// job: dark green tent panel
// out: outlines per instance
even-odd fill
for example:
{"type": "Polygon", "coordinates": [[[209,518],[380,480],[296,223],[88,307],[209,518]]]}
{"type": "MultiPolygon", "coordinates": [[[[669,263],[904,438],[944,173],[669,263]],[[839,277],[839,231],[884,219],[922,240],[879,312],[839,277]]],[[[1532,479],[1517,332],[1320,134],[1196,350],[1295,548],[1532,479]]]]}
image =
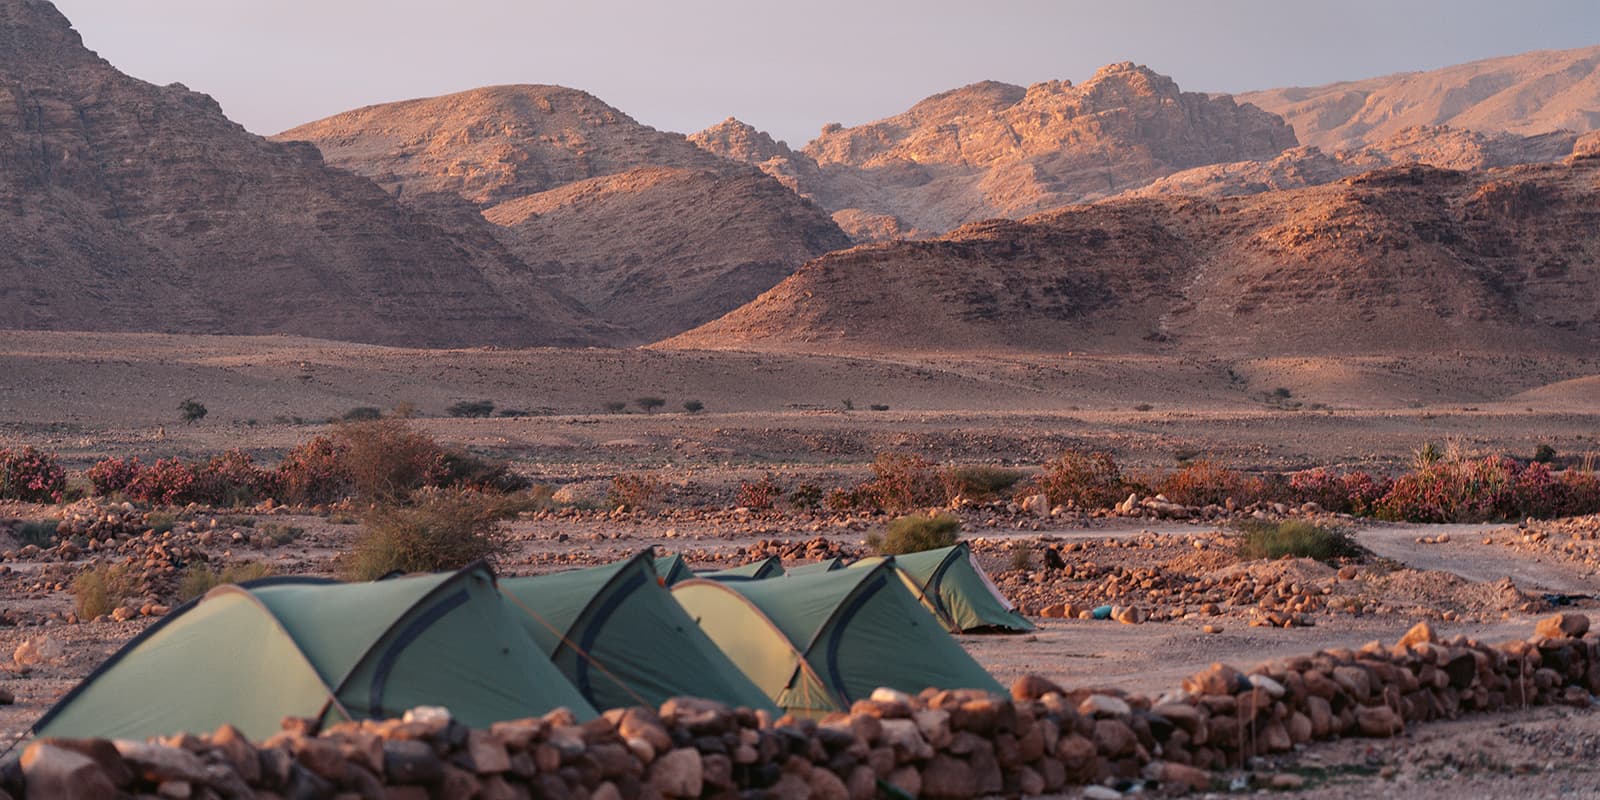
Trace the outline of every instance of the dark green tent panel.
{"type": "Polygon", "coordinates": [[[784,575],[785,571],[780,557],[770,556],[764,559],[728,569],[695,573],[692,577],[713,580],[763,580],[784,575]]]}
{"type": "Polygon", "coordinates": [[[213,730],[226,721],[255,739],[276,733],[284,716],[314,717],[328,722],[389,716],[419,705],[445,706],[460,720],[478,728],[500,720],[542,714],[563,705],[585,719],[596,713],[531,640],[495,588],[493,574],[481,563],[460,572],[347,585],[314,579],[268,579],[239,586],[222,586],[162,619],[108,660],[35,724],[34,733],[45,736],[131,738],[213,730]]]}
{"type": "Polygon", "coordinates": [[[775,710],[769,698],[736,667],[693,621],[658,580],[649,551],[630,559],[605,566],[532,577],[502,579],[500,588],[520,611],[524,628],[593,706],[602,709],[636,705],[657,707],[670,697],[688,695],[718,700],[736,706],[775,710]]]}
{"type": "Polygon", "coordinates": [[[693,572],[681,554],[672,554],[672,555],[656,558],[654,564],[656,572],[663,584],[669,587],[680,581],[694,577],[693,572]]]}
{"type": "Polygon", "coordinates": [[[918,602],[888,563],[871,568],[834,571],[756,581],[721,582],[701,580],[685,581],[673,587],[673,594],[720,648],[785,711],[812,716],[843,709],[883,686],[914,693],[926,688],[978,688],[1002,693],[1002,688],[918,602]]]}
{"type": "Polygon", "coordinates": [[[839,556],[824,560],[788,568],[785,574],[792,575],[804,575],[837,570],[845,568],[846,564],[845,560],[839,556]]]}
{"type": "MultiPolygon", "coordinates": [[[[911,591],[953,632],[1009,631],[1022,632],[1035,630],[1035,626],[1021,615],[976,562],[967,543],[961,542],[952,547],[895,556],[887,560],[899,570],[911,591]]],[[[886,560],[874,557],[851,564],[850,568],[872,567],[886,560]]]]}

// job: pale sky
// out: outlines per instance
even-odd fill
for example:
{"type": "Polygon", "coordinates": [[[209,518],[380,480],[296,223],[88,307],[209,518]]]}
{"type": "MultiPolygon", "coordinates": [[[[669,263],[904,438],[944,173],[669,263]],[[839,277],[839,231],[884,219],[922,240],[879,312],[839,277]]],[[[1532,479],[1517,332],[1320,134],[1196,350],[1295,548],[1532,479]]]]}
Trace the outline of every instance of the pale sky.
{"type": "Polygon", "coordinates": [[[852,125],[898,113],[924,96],[987,78],[1022,85],[1052,79],[1084,80],[1105,63],[1135,60],[1173,77],[1185,90],[1224,91],[1316,84],[1440,66],[1537,49],[1560,49],[1600,44],[1600,3],[1595,0],[1147,0],[814,0],[783,4],[758,0],[568,0],[562,3],[496,0],[54,0],[92,48],[128,74],[159,84],[178,82],[216,97],[230,117],[256,133],[269,134],[354,107],[505,83],[553,83],[588,91],[647,125],[687,134],[734,115],[799,147],[829,121],[852,125]]]}

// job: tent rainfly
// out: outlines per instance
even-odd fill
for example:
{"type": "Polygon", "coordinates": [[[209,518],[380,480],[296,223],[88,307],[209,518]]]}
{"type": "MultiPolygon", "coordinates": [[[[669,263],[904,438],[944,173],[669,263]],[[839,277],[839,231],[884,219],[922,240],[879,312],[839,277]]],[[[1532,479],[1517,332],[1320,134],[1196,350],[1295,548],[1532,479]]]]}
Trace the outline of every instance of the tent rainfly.
{"type": "Polygon", "coordinates": [[[853,702],[884,686],[915,694],[925,688],[976,688],[1003,693],[1003,689],[919,604],[887,563],[873,568],[835,571],[757,581],[722,582],[692,579],[673,586],[673,595],[710,637],[780,708],[798,715],[814,717],[849,708],[853,702]]]}
{"type": "Polygon", "coordinates": [[[788,568],[785,574],[792,575],[804,575],[837,570],[845,568],[846,562],[842,557],[834,557],[825,560],[788,568]]]}
{"type": "Polygon", "coordinates": [[[989,631],[994,632],[1024,632],[1036,629],[1000,591],[975,560],[968,543],[961,542],[952,547],[900,555],[887,559],[876,557],[861,560],[850,565],[851,569],[869,567],[887,561],[897,568],[910,589],[953,633],[989,631]]]}
{"type": "Polygon", "coordinates": [[[729,581],[763,580],[784,575],[785,571],[780,558],[776,556],[769,556],[768,558],[728,569],[695,573],[692,577],[720,581],[729,581]]]}
{"type": "Polygon", "coordinates": [[[518,610],[524,629],[595,709],[643,705],[655,708],[673,696],[694,696],[757,709],[776,710],[769,698],[707,637],[658,580],[649,550],[632,558],[604,566],[532,577],[501,579],[500,589],[518,610]]]}
{"type": "Polygon", "coordinates": [[[457,719],[473,727],[544,713],[563,705],[585,720],[597,714],[523,630],[513,610],[497,592],[493,573],[481,562],[456,572],[349,585],[315,578],[274,578],[220,587],[169,614],[115,654],[43,716],[32,728],[40,736],[140,739],[186,731],[206,731],[230,722],[255,740],[275,734],[285,716],[317,718],[323,723],[391,716],[418,705],[446,706],[457,719]]]}
{"type": "Polygon", "coordinates": [[[681,554],[671,554],[673,555],[659,557],[654,560],[655,570],[662,585],[669,587],[680,581],[694,577],[693,571],[681,554]]]}

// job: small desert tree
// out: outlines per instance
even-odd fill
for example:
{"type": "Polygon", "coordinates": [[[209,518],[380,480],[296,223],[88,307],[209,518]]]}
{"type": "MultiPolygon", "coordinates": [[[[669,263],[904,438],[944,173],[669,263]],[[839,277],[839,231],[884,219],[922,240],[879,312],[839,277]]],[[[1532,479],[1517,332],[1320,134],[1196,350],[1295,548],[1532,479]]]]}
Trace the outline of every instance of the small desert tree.
{"type": "Polygon", "coordinates": [[[623,412],[627,404],[622,401],[608,401],[602,406],[607,413],[615,414],[623,412]]]}
{"type": "Polygon", "coordinates": [[[692,399],[684,402],[682,406],[687,413],[694,414],[698,413],[704,409],[704,403],[697,399],[692,399]]]}
{"type": "Polygon", "coordinates": [[[666,401],[662,398],[650,396],[635,398],[634,403],[647,413],[654,413],[655,410],[665,405],[666,401]]]}
{"type": "Polygon", "coordinates": [[[178,406],[180,418],[184,423],[193,423],[204,418],[208,412],[207,408],[193,397],[182,400],[178,406]]]}

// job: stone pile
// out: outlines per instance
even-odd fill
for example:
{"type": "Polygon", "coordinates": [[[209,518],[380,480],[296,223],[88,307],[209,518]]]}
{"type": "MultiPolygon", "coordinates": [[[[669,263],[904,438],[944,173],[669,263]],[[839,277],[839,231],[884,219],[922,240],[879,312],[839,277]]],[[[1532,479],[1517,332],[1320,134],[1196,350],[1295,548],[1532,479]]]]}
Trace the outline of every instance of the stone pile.
{"type": "Polygon", "coordinates": [[[786,562],[801,561],[819,561],[834,558],[856,559],[863,555],[859,549],[819,536],[810,540],[802,541],[766,539],[746,548],[739,548],[746,560],[758,560],[777,555],[786,562]]]}
{"type": "Polygon", "coordinates": [[[342,794],[407,798],[656,798],[733,797],[753,790],[766,797],[868,800],[883,780],[914,796],[949,799],[1056,792],[1067,786],[1133,781],[1175,792],[1211,789],[1215,771],[1240,766],[1254,756],[1288,751],[1301,744],[1347,736],[1392,738],[1411,724],[1479,712],[1557,703],[1585,707],[1600,684],[1600,639],[1588,634],[1588,617],[1565,613],[1539,622],[1534,638],[1491,646],[1459,636],[1442,640],[1423,622],[1391,648],[1379,643],[1268,662],[1246,673],[1218,664],[1185,680],[1182,689],[1155,698],[1110,690],[1066,689],[1034,675],[1017,681],[1010,698],[969,690],[928,690],[915,697],[882,688],[847,711],[816,720],[778,719],[704,700],[672,699],[658,710],[618,709],[582,724],[565,711],[470,731],[442,709],[416,708],[402,719],[338,724],[313,734],[310,720],[288,719],[282,733],[254,744],[228,725],[208,735],[183,734],[147,742],[44,739],[30,744],[2,787],[14,797],[111,796],[119,792],[177,797],[326,798],[342,794]]]}

